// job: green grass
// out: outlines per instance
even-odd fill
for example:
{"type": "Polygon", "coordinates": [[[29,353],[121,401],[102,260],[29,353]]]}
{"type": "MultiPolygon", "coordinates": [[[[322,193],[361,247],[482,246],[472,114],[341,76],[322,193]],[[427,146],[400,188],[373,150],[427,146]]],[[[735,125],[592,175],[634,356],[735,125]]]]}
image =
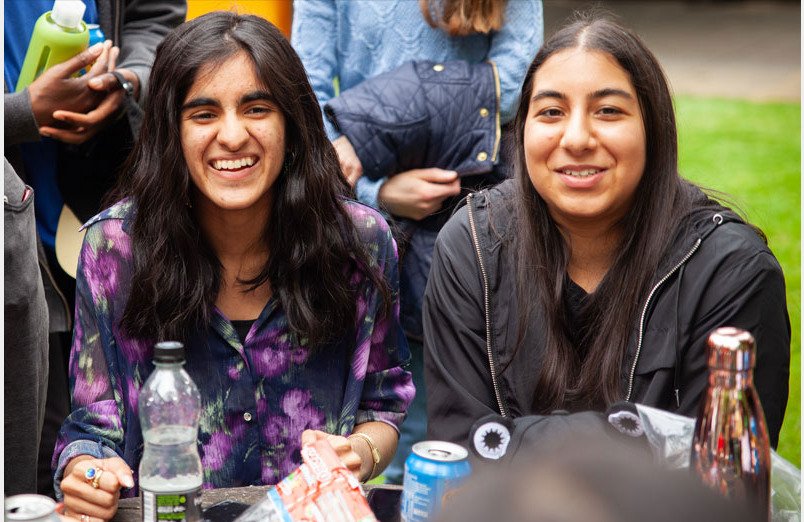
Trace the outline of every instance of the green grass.
{"type": "Polygon", "coordinates": [[[744,101],[677,97],[675,101],[678,117],[680,152],[680,169],[683,176],[705,187],[725,192],[736,206],[767,235],[770,246],[783,268],[787,287],[787,302],[792,327],[790,393],[778,450],[783,457],[800,468],[801,403],[800,398],[801,297],[800,292],[800,198],[801,148],[800,103],[755,103],[744,101]]]}

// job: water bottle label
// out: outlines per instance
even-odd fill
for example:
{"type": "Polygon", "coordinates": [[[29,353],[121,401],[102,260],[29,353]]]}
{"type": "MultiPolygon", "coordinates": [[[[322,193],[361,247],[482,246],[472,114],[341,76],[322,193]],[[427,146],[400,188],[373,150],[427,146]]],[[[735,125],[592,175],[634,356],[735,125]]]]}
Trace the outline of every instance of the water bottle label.
{"type": "Polygon", "coordinates": [[[201,520],[201,487],[187,491],[179,492],[153,492],[142,489],[142,513],[144,522],[168,521],[173,522],[193,522],[201,520]]]}

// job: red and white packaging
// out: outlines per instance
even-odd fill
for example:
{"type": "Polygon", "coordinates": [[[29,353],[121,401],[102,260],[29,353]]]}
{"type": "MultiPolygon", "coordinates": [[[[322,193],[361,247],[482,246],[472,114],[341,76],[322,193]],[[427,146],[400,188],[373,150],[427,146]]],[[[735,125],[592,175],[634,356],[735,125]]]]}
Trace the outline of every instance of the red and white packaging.
{"type": "Polygon", "coordinates": [[[245,511],[235,522],[378,522],[369,506],[361,485],[350,471],[344,465],[328,442],[318,441],[313,444],[303,447],[301,451],[303,464],[268,491],[267,498],[245,511]]]}

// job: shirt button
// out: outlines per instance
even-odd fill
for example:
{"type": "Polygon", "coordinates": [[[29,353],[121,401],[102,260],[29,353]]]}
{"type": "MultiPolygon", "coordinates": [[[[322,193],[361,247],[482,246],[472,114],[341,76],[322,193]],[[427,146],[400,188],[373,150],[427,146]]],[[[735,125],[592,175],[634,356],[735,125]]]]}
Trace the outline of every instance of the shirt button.
{"type": "Polygon", "coordinates": [[[433,70],[437,72],[440,72],[444,70],[444,65],[442,64],[437,64],[433,66],[433,70]]]}
{"type": "Polygon", "coordinates": [[[489,111],[488,109],[484,107],[479,110],[480,116],[484,118],[488,117],[489,113],[489,111]]]}
{"type": "Polygon", "coordinates": [[[252,415],[250,412],[246,412],[243,414],[243,418],[246,422],[250,422],[252,419],[252,415]]]}
{"type": "Polygon", "coordinates": [[[489,155],[485,152],[481,152],[477,154],[476,158],[477,160],[482,162],[487,160],[488,156],[489,155]]]}

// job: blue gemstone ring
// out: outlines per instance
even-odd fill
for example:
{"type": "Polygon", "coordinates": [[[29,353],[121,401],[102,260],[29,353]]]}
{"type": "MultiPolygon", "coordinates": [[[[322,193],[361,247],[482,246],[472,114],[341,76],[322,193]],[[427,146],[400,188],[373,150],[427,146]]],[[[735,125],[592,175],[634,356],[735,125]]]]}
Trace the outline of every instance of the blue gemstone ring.
{"type": "Polygon", "coordinates": [[[98,489],[99,487],[99,482],[104,469],[91,467],[86,470],[85,475],[87,482],[91,484],[93,488],[98,489]]]}

